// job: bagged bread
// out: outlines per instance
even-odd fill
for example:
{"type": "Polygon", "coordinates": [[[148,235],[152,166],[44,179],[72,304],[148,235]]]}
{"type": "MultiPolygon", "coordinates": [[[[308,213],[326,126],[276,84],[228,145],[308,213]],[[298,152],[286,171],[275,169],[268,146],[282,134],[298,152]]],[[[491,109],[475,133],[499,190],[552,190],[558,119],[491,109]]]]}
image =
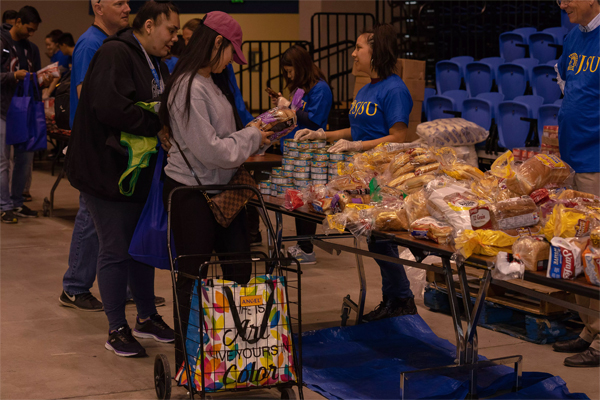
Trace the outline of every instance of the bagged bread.
{"type": "Polygon", "coordinates": [[[428,239],[440,244],[448,244],[452,242],[453,229],[450,225],[431,217],[423,217],[410,224],[410,232],[412,237],[419,239],[428,239]]]}
{"type": "MultiPolygon", "coordinates": [[[[397,155],[396,155],[389,165],[389,170],[393,177],[395,175],[396,171],[408,164],[411,158],[407,153],[401,153],[397,155]]],[[[406,171],[409,172],[411,171],[406,171]]]]}
{"type": "Polygon", "coordinates": [[[578,238],[568,238],[554,237],[551,241],[551,247],[549,257],[549,263],[547,273],[547,278],[562,279],[574,279],[583,272],[582,253],[586,246],[587,240],[582,240],[578,238]]]}
{"type": "Polygon", "coordinates": [[[403,184],[410,179],[415,177],[415,173],[410,172],[410,173],[405,174],[395,179],[388,183],[388,186],[394,188],[398,187],[403,184]]]}
{"type": "Polygon", "coordinates": [[[431,146],[441,147],[448,146],[455,146],[474,145],[486,139],[489,133],[483,128],[474,123],[465,120],[461,118],[450,118],[446,119],[439,119],[432,121],[418,124],[416,134],[423,139],[431,146]]]}
{"type": "Polygon", "coordinates": [[[427,200],[425,194],[426,193],[422,190],[418,192],[410,195],[405,198],[405,205],[407,213],[409,223],[412,224],[415,220],[429,216],[426,205],[427,200]]]}
{"type": "Polygon", "coordinates": [[[587,193],[569,189],[562,191],[558,197],[558,200],[567,200],[577,198],[582,198],[595,199],[599,199],[598,197],[592,194],[587,193]]]}
{"type": "Polygon", "coordinates": [[[563,161],[556,156],[545,154],[538,154],[523,163],[517,170],[514,176],[507,179],[507,187],[512,191],[521,195],[528,195],[535,190],[551,185],[557,186],[563,184],[572,174],[571,168],[563,161]]]}
{"type": "Polygon", "coordinates": [[[468,229],[472,229],[471,223],[470,210],[479,205],[477,196],[462,186],[450,185],[443,188],[434,190],[427,201],[427,209],[431,216],[449,223],[457,232],[468,229]]]}
{"type": "Polygon", "coordinates": [[[375,211],[375,229],[379,231],[405,231],[409,230],[408,218],[407,215],[406,210],[403,204],[396,204],[396,205],[384,207],[378,207],[375,211]]]}
{"type": "Polygon", "coordinates": [[[549,258],[550,244],[545,241],[543,237],[535,236],[530,237],[523,237],[518,239],[513,246],[513,256],[520,262],[524,264],[526,270],[535,271],[544,271],[547,267],[547,261],[549,258]]]}
{"type": "Polygon", "coordinates": [[[412,194],[420,190],[427,184],[435,179],[436,179],[434,175],[430,174],[426,174],[424,175],[416,176],[406,181],[402,185],[398,186],[401,191],[406,194],[412,194]]]}
{"type": "Polygon", "coordinates": [[[600,287],[600,251],[596,248],[590,245],[585,250],[583,254],[584,274],[585,272],[586,279],[589,283],[600,287]]]}
{"type": "Polygon", "coordinates": [[[512,247],[518,238],[509,235],[501,231],[493,230],[480,230],[476,231],[470,230],[465,230],[458,235],[455,239],[455,247],[457,251],[461,253],[464,258],[468,258],[473,254],[477,254],[487,256],[496,256],[499,252],[503,251],[508,253],[512,253],[512,247]]]}
{"type": "Polygon", "coordinates": [[[534,201],[529,197],[522,197],[499,202],[495,204],[494,209],[495,220],[496,220],[498,229],[505,230],[515,229],[517,228],[537,225],[540,221],[538,209],[534,201]]]}
{"type": "Polygon", "coordinates": [[[549,217],[544,227],[544,234],[547,240],[552,240],[553,237],[561,237],[565,238],[589,236],[592,229],[592,225],[597,219],[594,214],[583,207],[576,206],[575,208],[568,207],[564,204],[560,203],[555,205],[552,213],[549,217]]]}

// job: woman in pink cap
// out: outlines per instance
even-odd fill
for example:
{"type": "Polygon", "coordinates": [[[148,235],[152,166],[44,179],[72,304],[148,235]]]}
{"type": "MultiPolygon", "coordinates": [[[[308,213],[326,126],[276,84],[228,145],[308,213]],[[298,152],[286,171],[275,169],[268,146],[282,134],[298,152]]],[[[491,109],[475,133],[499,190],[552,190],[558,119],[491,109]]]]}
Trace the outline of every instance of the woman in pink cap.
{"type": "MultiPolygon", "coordinates": [[[[169,151],[168,163],[165,168],[164,194],[165,206],[170,192],[179,186],[197,186],[196,175],[203,185],[223,185],[228,184],[238,168],[261,147],[269,143],[267,138],[273,132],[262,132],[257,125],[251,123],[244,128],[238,114],[226,74],[222,74],[229,63],[247,64],[241,51],[242,31],[239,24],[225,12],[209,12],[195,31],[183,52],[164,91],[160,113],[161,121],[170,129],[173,145],[169,151]]],[[[181,191],[173,197],[172,228],[177,254],[200,254],[246,252],[250,251],[249,237],[247,233],[245,209],[239,213],[229,227],[225,228],[218,224],[202,193],[198,191],[181,191]]],[[[180,307],[184,337],[187,327],[193,280],[179,274],[176,286],[180,307]]],[[[247,284],[251,274],[251,263],[222,266],[224,279],[247,284]]],[[[180,260],[178,266],[180,272],[197,275],[199,266],[204,260],[193,259],[180,260]]],[[[185,339],[176,334],[176,363],[180,366],[183,362],[182,348],[185,339]]],[[[177,315],[175,311],[175,324],[177,328],[177,315]]]]}

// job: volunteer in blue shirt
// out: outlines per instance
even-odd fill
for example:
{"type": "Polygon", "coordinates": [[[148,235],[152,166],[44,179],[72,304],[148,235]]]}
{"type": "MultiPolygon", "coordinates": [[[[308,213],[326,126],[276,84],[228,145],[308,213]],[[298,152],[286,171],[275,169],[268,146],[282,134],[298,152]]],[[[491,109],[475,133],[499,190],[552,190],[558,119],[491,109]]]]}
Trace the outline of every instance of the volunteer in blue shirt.
{"type": "MultiPolygon", "coordinates": [[[[364,86],[358,93],[349,113],[350,128],[329,132],[304,129],[297,132],[294,138],[302,140],[326,139],[331,142],[337,141],[328,151],[333,152],[368,150],[383,142],[404,142],[410,114],[413,104],[409,91],[403,81],[395,72],[398,55],[397,42],[397,33],[391,25],[384,24],[360,35],[356,43],[356,48],[352,55],[354,59],[354,66],[357,71],[367,73],[371,78],[371,83],[364,86]]],[[[417,313],[409,281],[402,265],[378,260],[382,276],[382,284],[383,300],[373,311],[363,317],[367,322],[390,317],[417,313]]],[[[387,242],[369,242],[369,251],[395,258],[399,258],[397,245],[387,242]]]]}
{"type": "MultiPolygon", "coordinates": [[[[332,104],[332,93],[323,73],[314,63],[311,56],[303,47],[296,45],[291,47],[282,55],[280,64],[287,88],[292,94],[298,89],[302,89],[305,93],[303,97],[304,105],[301,109],[297,110],[297,128],[281,139],[293,138],[296,132],[303,129],[326,129],[328,118],[332,104]]],[[[302,264],[316,264],[316,258],[312,243],[308,241],[299,241],[296,246],[289,248],[289,252],[302,264]]],[[[296,231],[299,236],[315,235],[316,231],[316,224],[296,218],[296,231]]],[[[282,97],[273,100],[274,105],[289,107],[291,101],[282,97]]]]}
{"type": "MultiPolygon", "coordinates": [[[[560,7],[568,14],[570,22],[579,24],[578,28],[573,28],[564,40],[562,56],[555,67],[558,74],[558,83],[563,91],[564,97],[558,116],[559,130],[559,143],[561,158],[575,170],[575,186],[580,191],[600,196],[600,69],[600,0],[558,0],[560,7]]],[[[597,316],[593,317],[585,314],[579,314],[585,326],[579,338],[569,341],[557,343],[552,347],[558,352],[579,353],[564,359],[564,365],[572,367],[600,367],[600,321],[597,316]]],[[[577,304],[596,310],[600,310],[600,300],[576,295],[577,304]]]]}

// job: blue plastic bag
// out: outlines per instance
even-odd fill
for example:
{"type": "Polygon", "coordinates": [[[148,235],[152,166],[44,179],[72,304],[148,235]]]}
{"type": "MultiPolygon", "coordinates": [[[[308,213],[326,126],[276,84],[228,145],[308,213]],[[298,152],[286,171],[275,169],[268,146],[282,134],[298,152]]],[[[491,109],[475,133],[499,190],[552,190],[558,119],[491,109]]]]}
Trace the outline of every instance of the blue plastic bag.
{"type": "Polygon", "coordinates": [[[26,142],[29,138],[30,121],[33,114],[33,99],[30,92],[31,80],[28,72],[25,79],[18,82],[15,92],[6,115],[6,145],[13,145],[26,142]]]}
{"type": "MultiPolygon", "coordinates": [[[[47,129],[43,102],[41,99],[41,95],[38,84],[37,74],[33,73],[32,82],[29,81],[29,73],[25,79],[24,88],[29,89],[30,101],[24,103],[28,103],[27,122],[23,128],[27,133],[27,137],[25,141],[14,144],[16,151],[23,152],[33,152],[47,149],[47,129]]],[[[7,129],[8,127],[8,119],[7,121],[7,129]]]]}
{"type": "Polygon", "coordinates": [[[162,148],[159,148],[156,165],[149,194],[132,238],[129,249],[129,253],[134,260],[161,269],[170,270],[169,254],[167,244],[167,213],[164,207],[162,198],[164,184],[161,178],[163,168],[164,152],[162,148]]]}

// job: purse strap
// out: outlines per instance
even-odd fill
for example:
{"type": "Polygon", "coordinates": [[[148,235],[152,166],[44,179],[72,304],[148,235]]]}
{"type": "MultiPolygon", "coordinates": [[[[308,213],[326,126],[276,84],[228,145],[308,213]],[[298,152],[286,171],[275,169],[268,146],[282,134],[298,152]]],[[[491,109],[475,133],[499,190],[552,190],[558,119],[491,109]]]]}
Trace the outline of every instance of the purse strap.
{"type": "MultiPolygon", "coordinates": [[[[172,136],[171,138],[176,145],[179,151],[190,171],[192,175],[195,179],[199,186],[202,186],[202,184],[187,158],[183,152],[180,146],[176,140],[172,136]]],[[[211,207],[212,209],[212,201],[206,192],[207,191],[201,191],[203,194],[210,208],[211,207]]]]}

